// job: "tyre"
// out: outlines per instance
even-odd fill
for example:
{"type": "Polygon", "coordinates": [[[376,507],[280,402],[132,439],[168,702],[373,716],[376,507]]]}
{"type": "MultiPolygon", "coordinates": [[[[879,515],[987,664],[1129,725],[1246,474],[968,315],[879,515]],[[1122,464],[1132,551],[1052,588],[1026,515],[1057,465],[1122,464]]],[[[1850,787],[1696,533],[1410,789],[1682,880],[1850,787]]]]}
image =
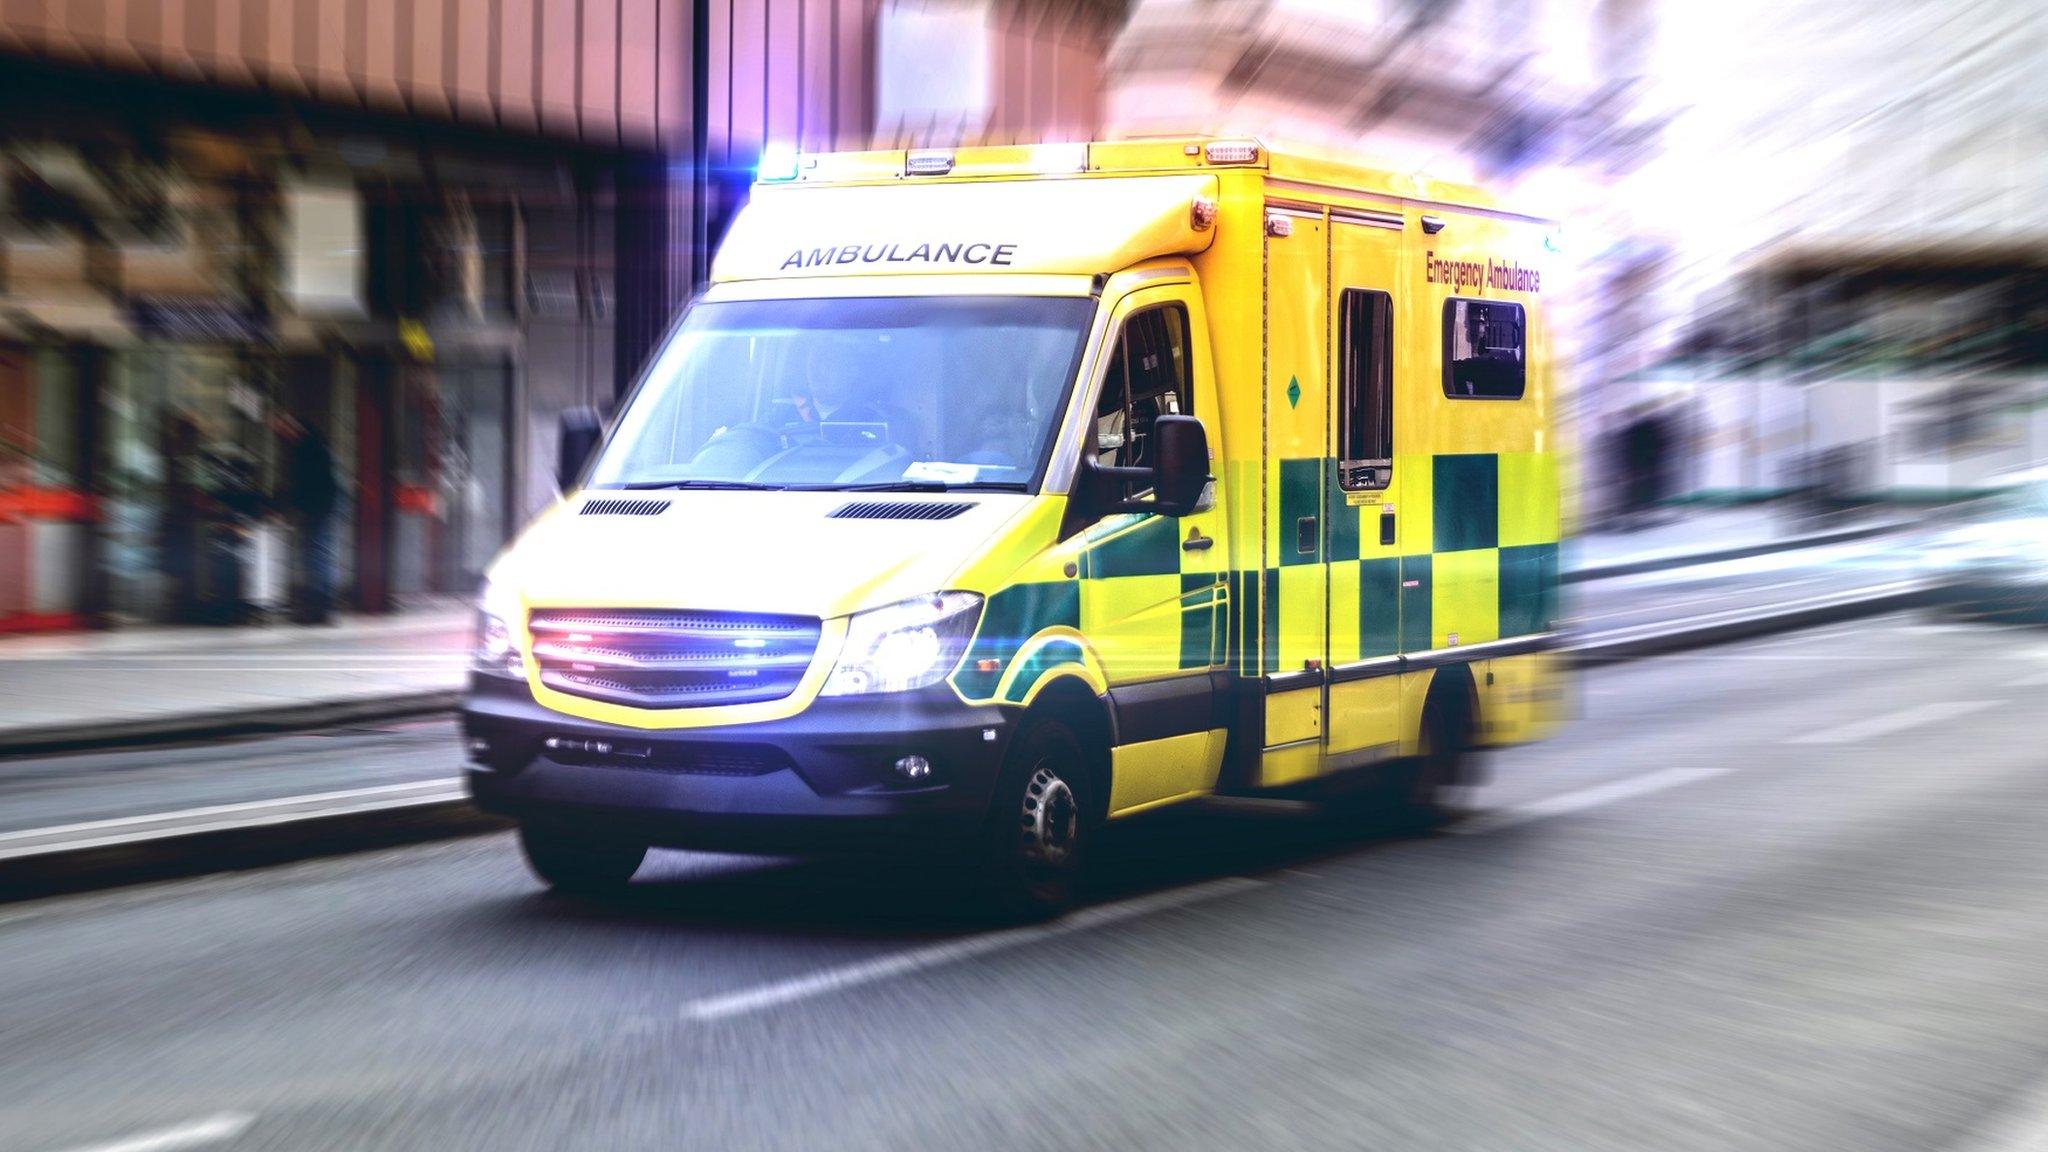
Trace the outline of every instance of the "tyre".
{"type": "Polygon", "coordinates": [[[1472,736],[1471,708],[1455,691],[1434,691],[1426,701],[1421,720],[1421,746],[1412,768],[1397,781],[1396,815],[1403,830],[1423,834],[1450,824],[1463,813],[1457,802],[1459,786],[1471,778],[1472,736]]]}
{"type": "Polygon", "coordinates": [[[622,890],[645,859],[647,846],[609,840],[590,833],[527,823],[520,828],[521,845],[531,869],[554,890],[570,895],[597,896],[622,890]]]}
{"type": "Polygon", "coordinates": [[[1093,826],[1086,753],[1070,726],[1050,718],[1029,721],[1014,739],[997,782],[983,847],[985,875],[999,908],[1007,914],[1029,917],[1055,914],[1071,902],[1093,826]]]}

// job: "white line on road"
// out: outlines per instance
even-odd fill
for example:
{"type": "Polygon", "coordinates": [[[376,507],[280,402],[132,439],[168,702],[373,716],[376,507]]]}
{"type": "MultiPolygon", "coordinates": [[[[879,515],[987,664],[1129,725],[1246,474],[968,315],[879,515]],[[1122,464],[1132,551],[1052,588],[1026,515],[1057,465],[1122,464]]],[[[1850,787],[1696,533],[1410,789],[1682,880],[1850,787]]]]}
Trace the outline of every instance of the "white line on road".
{"type": "Polygon", "coordinates": [[[1049,924],[1013,928],[909,950],[735,992],[690,1001],[683,1006],[683,1017],[700,1023],[722,1020],[950,964],[1179,907],[1230,895],[1264,885],[1252,877],[1227,877],[1187,888],[1169,890],[1086,909],[1049,924]]]}
{"type": "Polygon", "coordinates": [[[1953,719],[1992,707],[2003,702],[1994,700],[1936,701],[1884,715],[1872,717],[1816,732],[1810,732],[1792,738],[1789,743],[1802,745],[1839,744],[1860,742],[1930,724],[1953,719]]]}
{"type": "Polygon", "coordinates": [[[1669,768],[1582,789],[1488,813],[1454,826],[1451,830],[1462,835],[1481,834],[1542,819],[1573,813],[1644,795],[1651,794],[1727,773],[1729,768],[1669,768]]]}
{"type": "Polygon", "coordinates": [[[71,1150],[71,1152],[173,1152],[232,1139],[245,1130],[254,1120],[254,1116],[237,1113],[224,1113],[179,1126],[71,1150]]]}

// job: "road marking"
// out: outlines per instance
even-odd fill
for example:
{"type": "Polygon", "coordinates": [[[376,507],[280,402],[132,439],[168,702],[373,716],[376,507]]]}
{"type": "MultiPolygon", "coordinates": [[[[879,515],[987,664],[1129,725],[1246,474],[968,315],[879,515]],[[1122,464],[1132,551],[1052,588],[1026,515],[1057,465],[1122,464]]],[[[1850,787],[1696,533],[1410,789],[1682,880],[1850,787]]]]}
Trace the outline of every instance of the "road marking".
{"type": "Polygon", "coordinates": [[[73,1149],[69,1152],[173,1152],[232,1139],[245,1130],[256,1118],[250,1114],[224,1113],[180,1126],[73,1149]]]}
{"type": "Polygon", "coordinates": [[[1992,1114],[1990,1118],[1962,1140],[1949,1146],[1949,1152],[2041,1152],[2048,1147],[2048,1083],[2040,1083],[2023,1092],[2013,1104],[1992,1114]]]}
{"type": "Polygon", "coordinates": [[[1480,834],[1535,821],[1586,810],[1625,800],[1666,790],[1727,773],[1729,768],[1668,768],[1562,794],[1536,801],[1490,812],[1453,826],[1451,831],[1461,835],[1480,834]]]}
{"type": "Polygon", "coordinates": [[[1931,702],[1907,709],[1793,737],[1788,743],[1803,745],[1829,745],[1859,742],[1966,715],[1992,707],[2003,702],[1992,700],[1944,701],[1931,702]]]}
{"type": "Polygon", "coordinates": [[[685,1018],[702,1023],[723,1020],[951,964],[1175,908],[1219,898],[1262,886],[1266,882],[1242,876],[1224,878],[1181,889],[1169,890],[1085,909],[1052,923],[1013,928],[917,948],[735,992],[689,1001],[682,1009],[685,1018]]]}

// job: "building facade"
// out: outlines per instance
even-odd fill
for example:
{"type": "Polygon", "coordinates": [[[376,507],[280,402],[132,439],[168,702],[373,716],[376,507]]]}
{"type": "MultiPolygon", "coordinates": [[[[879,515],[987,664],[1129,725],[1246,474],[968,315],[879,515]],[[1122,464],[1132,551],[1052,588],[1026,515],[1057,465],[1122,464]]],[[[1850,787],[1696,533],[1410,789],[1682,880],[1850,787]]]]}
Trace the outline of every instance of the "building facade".
{"type": "Polygon", "coordinates": [[[1759,497],[1820,483],[1854,499],[1938,498],[1968,493],[1997,471],[2048,459],[2048,308],[2048,96],[2037,76],[2048,51],[2048,9],[1993,0],[1901,0],[1872,15],[1830,4],[1736,0],[1712,11],[1670,6],[1675,39],[1693,49],[1659,65],[1687,113],[1673,125],[1672,145],[1632,191],[1670,258],[1637,299],[1651,315],[1628,352],[1633,368],[1611,391],[1610,413],[1662,397],[1689,423],[1687,488],[1697,495],[1759,497]]]}
{"type": "Polygon", "coordinates": [[[1253,135],[1335,149],[1388,169],[1486,185],[1519,210],[1564,222],[1554,276],[1560,371],[1570,385],[1559,393],[1559,425],[1568,439],[1585,440],[1580,418],[1603,383],[1632,369],[1633,329],[1646,322],[1635,302],[1666,256],[1662,245],[1640,227],[1622,185],[1656,152],[1667,116],[1651,82],[1661,14],[1655,0],[1140,0],[1113,52],[1107,114],[1113,131],[1131,135],[1206,132],[1253,135]]]}
{"type": "Polygon", "coordinates": [[[326,441],[345,495],[332,517],[339,585],[348,606],[382,612],[433,595],[466,594],[512,530],[551,498],[555,416],[566,405],[614,402],[699,280],[767,145],[785,143],[813,150],[882,140],[1087,135],[1098,125],[1102,53],[1122,11],[1118,3],[814,0],[107,0],[91,5],[0,4],[0,631],[152,620],[234,621],[283,603],[293,494],[281,437],[296,420],[326,441]],[[927,78],[935,36],[948,64],[927,78]]]}

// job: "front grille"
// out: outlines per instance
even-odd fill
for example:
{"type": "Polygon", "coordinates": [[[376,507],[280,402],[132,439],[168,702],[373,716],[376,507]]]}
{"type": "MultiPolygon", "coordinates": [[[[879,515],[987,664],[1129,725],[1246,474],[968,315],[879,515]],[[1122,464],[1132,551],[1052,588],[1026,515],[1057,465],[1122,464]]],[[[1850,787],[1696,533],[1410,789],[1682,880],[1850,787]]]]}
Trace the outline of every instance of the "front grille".
{"type": "Polygon", "coordinates": [[[642,708],[681,708],[778,700],[793,692],[809,665],[819,641],[820,623],[816,618],[757,614],[644,610],[540,609],[529,614],[535,657],[544,686],[571,695],[642,708]]]}

